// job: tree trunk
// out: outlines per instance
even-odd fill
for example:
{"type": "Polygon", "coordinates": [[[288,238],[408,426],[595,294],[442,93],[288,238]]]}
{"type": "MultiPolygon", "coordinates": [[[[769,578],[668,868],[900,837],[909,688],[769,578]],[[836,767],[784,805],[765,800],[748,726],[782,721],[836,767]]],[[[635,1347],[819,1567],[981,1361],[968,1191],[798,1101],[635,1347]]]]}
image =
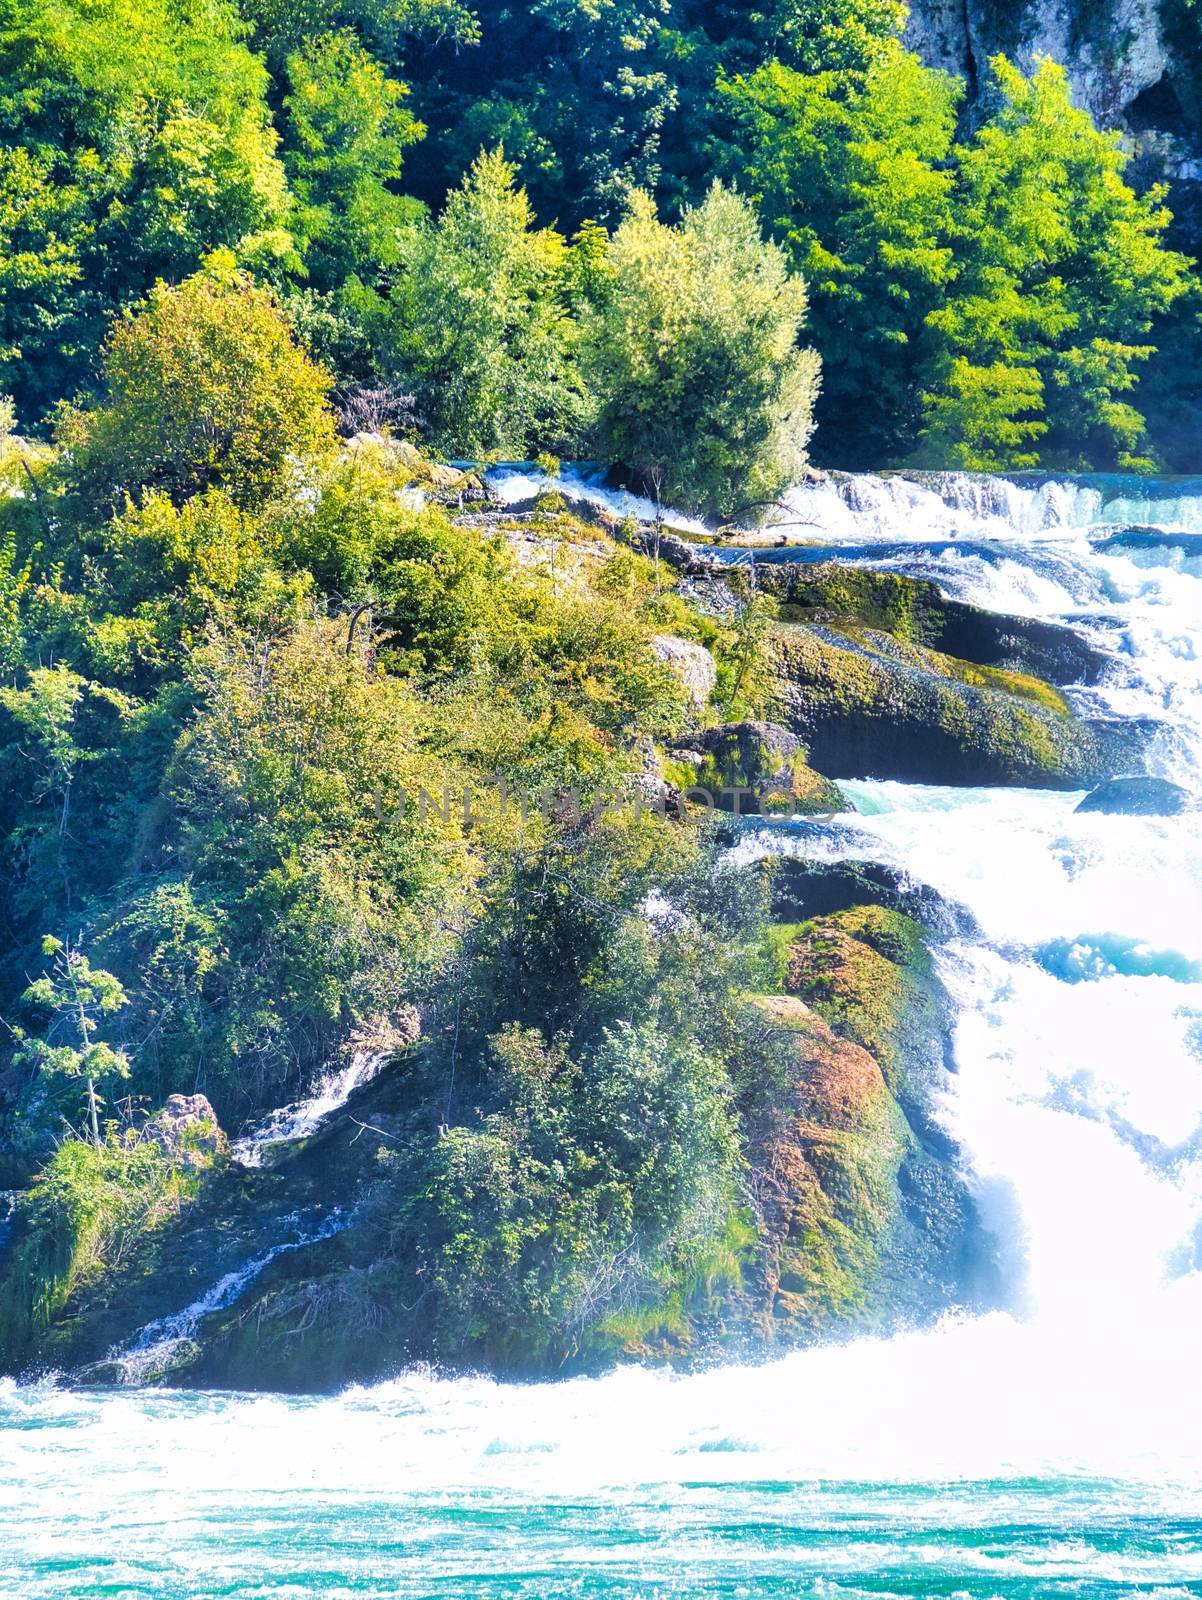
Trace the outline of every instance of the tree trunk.
{"type": "Polygon", "coordinates": [[[94,1079],[89,1075],[87,1085],[92,1141],[95,1148],[99,1149],[101,1144],[98,1123],[97,1100],[94,1079]]]}

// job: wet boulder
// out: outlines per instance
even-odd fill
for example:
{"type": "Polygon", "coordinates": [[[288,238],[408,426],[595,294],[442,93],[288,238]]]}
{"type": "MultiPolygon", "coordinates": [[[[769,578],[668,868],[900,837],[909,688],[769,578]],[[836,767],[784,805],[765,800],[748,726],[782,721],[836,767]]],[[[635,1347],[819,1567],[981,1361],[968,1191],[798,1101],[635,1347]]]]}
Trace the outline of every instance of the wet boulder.
{"type": "Polygon", "coordinates": [[[1094,542],[1093,548],[1101,553],[1133,555],[1152,552],[1158,553],[1168,550],[1179,550],[1187,559],[1202,556],[1202,533],[1132,525],[1121,528],[1094,542]]]}
{"type": "Polygon", "coordinates": [[[830,916],[856,907],[875,906],[907,916],[941,937],[971,936],[977,924],[967,908],[948,901],[933,888],[884,863],[852,860],[827,861],[777,856],[769,863],[773,916],[785,923],[830,916]]]}
{"type": "Polygon", "coordinates": [[[1111,658],[1068,626],[1046,620],[995,613],[964,602],[944,600],[939,626],[933,630],[930,642],[941,652],[982,665],[1030,673],[1056,685],[1097,685],[1111,669],[1111,658]]]}
{"type": "Polygon", "coordinates": [[[1131,816],[1171,816],[1198,809],[1198,801],[1188,790],[1168,780],[1144,776],[1112,778],[1091,791],[1076,809],[1078,813],[1088,813],[1131,816]]]}
{"type": "Polygon", "coordinates": [[[806,744],[813,765],[833,778],[874,778],[933,784],[1070,788],[1096,783],[1114,770],[1096,734],[1049,685],[1029,675],[970,663],[875,629],[796,625],[776,628],[770,644],[776,679],[775,710],[780,720],[806,744]]]}

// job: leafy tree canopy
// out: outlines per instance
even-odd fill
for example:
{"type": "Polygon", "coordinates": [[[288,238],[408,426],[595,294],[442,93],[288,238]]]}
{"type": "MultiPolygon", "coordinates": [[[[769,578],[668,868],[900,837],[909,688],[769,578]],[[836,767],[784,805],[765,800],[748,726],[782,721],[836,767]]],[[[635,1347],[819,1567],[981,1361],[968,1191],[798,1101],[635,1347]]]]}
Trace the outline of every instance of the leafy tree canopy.
{"type": "Polygon", "coordinates": [[[608,255],[609,280],[586,331],[586,367],[596,393],[604,399],[596,433],[607,458],[622,463],[635,481],[665,503],[700,506],[727,517],[774,493],[801,474],[812,425],[812,404],[819,377],[814,353],[797,347],[808,300],[801,279],[790,275],[780,248],[763,240],[754,211],[741,196],[715,183],[700,206],[687,212],[676,229],[659,220],[649,196],[637,194],[628,217],[614,235],[608,255]]]}

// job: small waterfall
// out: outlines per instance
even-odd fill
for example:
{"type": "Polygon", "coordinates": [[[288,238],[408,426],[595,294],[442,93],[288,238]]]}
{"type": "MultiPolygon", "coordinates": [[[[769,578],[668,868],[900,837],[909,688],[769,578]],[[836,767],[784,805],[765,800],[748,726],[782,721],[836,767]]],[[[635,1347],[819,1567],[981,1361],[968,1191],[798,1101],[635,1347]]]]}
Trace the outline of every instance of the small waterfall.
{"type": "Polygon", "coordinates": [[[120,1366],[124,1382],[135,1384],[150,1381],[170,1368],[175,1353],[194,1336],[204,1318],[235,1303],[245,1289],[269,1264],[280,1256],[333,1237],[349,1224],[350,1217],[343,1208],[336,1208],[307,1231],[302,1228],[298,1213],[282,1219],[281,1226],[297,1232],[296,1238],[279,1242],[252,1257],[237,1268],[226,1273],[203,1295],[181,1310],[147,1324],[125,1350],[115,1353],[111,1359],[120,1366]]]}
{"type": "Polygon", "coordinates": [[[784,510],[769,517],[765,532],[785,531],[794,539],[819,539],[824,542],[847,543],[1014,539],[1016,533],[1030,538],[1093,525],[1102,513],[1102,492],[1086,484],[1051,480],[1030,484],[1004,478],[956,472],[949,473],[877,475],[832,473],[788,491],[783,500],[784,510]]]}
{"type": "Polygon", "coordinates": [[[311,1135],[328,1116],[343,1106],[352,1094],[375,1077],[389,1058],[386,1052],[360,1050],[353,1053],[346,1065],[328,1072],[319,1079],[312,1094],[305,1099],[275,1109],[252,1131],[235,1142],[232,1148],[233,1157],[245,1167],[260,1167],[266,1150],[275,1146],[298,1141],[311,1135]]]}
{"type": "MultiPolygon", "coordinates": [[[[530,463],[498,465],[486,474],[486,483],[492,494],[507,505],[516,506],[531,502],[543,491],[559,493],[568,501],[606,511],[618,519],[630,517],[639,522],[652,522],[658,513],[652,500],[606,484],[604,471],[592,463],[565,464],[557,477],[547,477],[530,463]]],[[[672,508],[660,508],[666,525],[678,531],[704,534],[709,531],[705,522],[672,508]]]]}
{"type": "Polygon", "coordinates": [[[0,1192],[0,1254],[2,1254],[8,1242],[21,1198],[22,1190],[6,1190],[0,1192]]]}
{"type": "MultiPolygon", "coordinates": [[[[820,541],[826,543],[960,539],[1003,539],[1092,526],[1106,515],[1104,489],[1091,481],[1050,479],[1031,481],[964,472],[873,474],[828,472],[787,491],[767,514],[759,534],[766,539],[783,535],[793,542],[820,541]]],[[[590,462],[563,466],[558,477],[548,478],[527,462],[500,466],[487,473],[488,488],[505,504],[517,506],[532,502],[541,491],[554,491],[573,501],[645,523],[656,517],[655,502],[605,483],[605,474],[590,462]]],[[[668,506],[660,510],[667,527],[698,535],[714,531],[705,521],[668,506]]],[[[1108,521],[1136,519],[1106,516],[1108,521]]]]}
{"type": "MultiPolygon", "coordinates": [[[[749,541],[848,544],[1037,540],[1127,526],[1153,527],[1202,532],[1202,479],[1154,480],[1124,474],[1063,478],[1031,473],[1006,476],[958,471],[910,471],[881,474],[828,471],[786,491],[749,541]]],[[[564,464],[558,477],[548,478],[529,462],[500,465],[486,475],[490,491],[507,505],[527,505],[542,491],[554,491],[575,502],[647,523],[657,516],[654,501],[611,486],[595,463],[564,464]]],[[[701,536],[714,529],[703,520],[667,506],[660,511],[667,527],[701,536]]]]}

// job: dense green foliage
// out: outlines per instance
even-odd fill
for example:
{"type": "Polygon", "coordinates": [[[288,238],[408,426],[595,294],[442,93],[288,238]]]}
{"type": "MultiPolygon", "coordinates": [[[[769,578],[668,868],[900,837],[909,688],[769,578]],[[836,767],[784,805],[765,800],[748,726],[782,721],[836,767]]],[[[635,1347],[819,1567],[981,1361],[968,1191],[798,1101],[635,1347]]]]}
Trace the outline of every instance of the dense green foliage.
{"type": "Polygon", "coordinates": [[[198,1195],[200,1175],[175,1167],[151,1140],[126,1140],[110,1135],[99,1146],[72,1139],[62,1143],[29,1190],[27,1201],[28,1229],[7,1269],[0,1297],[0,1342],[13,1354],[32,1355],[70,1296],[97,1282],[104,1274],[137,1259],[160,1229],[198,1195]]]}
{"type": "MultiPolygon", "coordinates": [[[[791,718],[823,770],[867,769],[831,711],[932,761],[932,731],[990,777],[1066,781],[1098,755],[1060,696],[1039,681],[929,649],[913,591],[822,597],[836,624],[820,637],[801,594],[704,609],[665,581],[660,533],[582,527],[550,493],[515,527],[490,506],[478,477],[433,459],[595,455],[657,501],[747,521],[805,471],[810,440],[827,462],[1145,467],[1160,448],[1140,409],[1139,377],[1166,326],[1189,338],[1202,297],[1158,188],[1138,189],[1119,143],[1071,105],[1061,69],[993,63],[993,97],[969,129],[960,87],[903,48],[898,0],[773,0],[756,9],[691,0],[391,1],[0,0],[0,392],[0,629],[0,1187],[25,1190],[0,1332],[18,1350],[208,1187],[145,1132],[168,1094],[203,1094],[234,1133],[289,1102],[365,1038],[389,1041],[394,1101],[356,1211],[364,1295],[406,1349],[536,1364],[680,1330],[719,1282],[741,1294],[764,1212],[750,1172],[782,1103],[821,1122],[801,1037],[835,1075],[848,1061],[814,1019],[795,1027],[801,992],[754,998],[773,981],[762,885],[725,865],[716,829],[680,818],[662,776],[742,773],[732,752],[759,748],[812,811],[837,801],[798,745],[713,730],[720,718],[762,715],[784,658],[791,718]]],[[[877,1159],[871,1128],[906,1142],[883,1084],[853,1145],[877,1159]]],[[[1151,385],[1160,419],[1173,409],[1161,364],[1151,385]]],[[[817,1282],[808,1327],[832,1294],[817,1282]]]]}
{"type": "Polygon", "coordinates": [[[730,518],[795,482],[804,468],[818,374],[817,358],[796,346],[807,303],[802,282],[788,273],[781,251],[762,242],[753,211],[743,199],[715,184],[699,207],[686,210],[678,230],[661,223],[647,195],[635,194],[629,215],[615,233],[607,260],[609,274],[600,303],[586,325],[584,363],[595,393],[605,396],[595,433],[601,452],[662,503],[708,507],[730,518]]]}
{"type": "MultiPolygon", "coordinates": [[[[164,281],[178,284],[213,256],[266,282],[359,418],[411,427],[447,456],[595,455],[720,516],[798,470],[812,426],[814,347],[824,370],[814,450],[829,465],[1142,466],[1162,452],[1178,467],[1187,448],[1158,344],[1193,342],[1201,301],[1188,259],[1169,247],[1166,193],[1133,185],[1128,153],[1071,103],[1063,71],[1046,60],[1029,80],[1002,56],[967,128],[963,87],[904,48],[901,0],[776,0],[755,10],[688,0],[544,0],[532,7],[440,0],[234,5],[13,0],[0,19],[0,388],[13,392],[23,429],[96,387],[121,354],[117,318],[164,281]],[[706,198],[714,171],[755,206],[805,297],[737,200],[706,198]],[[744,306],[723,289],[704,307],[689,279],[758,286],[744,306]],[[730,418],[715,411],[724,379],[730,418]],[[1139,378],[1152,362],[1145,407],[1139,378]]],[[[1198,51],[1194,9],[1181,2],[1166,23],[1184,54],[1198,51]]]]}

